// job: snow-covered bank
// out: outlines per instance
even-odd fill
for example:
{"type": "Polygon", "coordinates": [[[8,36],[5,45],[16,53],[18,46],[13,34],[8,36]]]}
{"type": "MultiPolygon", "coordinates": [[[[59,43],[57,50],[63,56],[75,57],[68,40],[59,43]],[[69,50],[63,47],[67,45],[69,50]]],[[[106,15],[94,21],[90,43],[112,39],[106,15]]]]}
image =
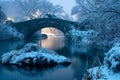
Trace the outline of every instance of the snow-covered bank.
{"type": "Polygon", "coordinates": [[[92,40],[91,39],[96,37],[98,34],[97,32],[93,30],[83,31],[77,29],[73,29],[69,31],[68,34],[69,35],[70,35],[71,40],[74,42],[81,42],[87,44],[91,43],[92,40]]]}
{"type": "Polygon", "coordinates": [[[120,71],[120,43],[116,43],[118,44],[115,44],[115,46],[111,48],[108,52],[107,54],[106,52],[106,55],[104,59],[104,64],[105,64],[111,69],[114,71],[120,71]]]}
{"type": "Polygon", "coordinates": [[[118,43],[107,52],[109,53],[106,53],[104,60],[104,64],[101,66],[90,69],[88,71],[89,74],[87,75],[89,76],[87,80],[90,80],[88,79],[93,80],[97,80],[95,79],[100,80],[120,80],[120,43],[118,43]]]}
{"type": "Polygon", "coordinates": [[[24,35],[20,33],[14,28],[10,27],[12,26],[3,25],[5,24],[0,24],[0,40],[19,40],[24,38],[24,35]]]}
{"type": "Polygon", "coordinates": [[[107,67],[109,66],[104,65],[102,66],[99,68],[100,67],[96,67],[92,69],[90,69],[88,74],[89,74],[87,79],[82,79],[85,80],[120,80],[120,72],[115,72],[112,70],[107,67]]]}
{"type": "Polygon", "coordinates": [[[70,60],[63,56],[59,55],[55,52],[44,48],[39,47],[39,45],[31,43],[29,43],[25,45],[24,48],[23,48],[19,50],[14,50],[10,52],[6,53],[1,56],[1,63],[6,64],[10,64],[14,65],[23,66],[23,67],[25,66],[32,67],[30,66],[39,67],[48,67],[53,66],[58,64],[63,65],[69,65],[71,63],[70,60]]]}
{"type": "Polygon", "coordinates": [[[77,50],[77,47],[80,48],[79,53],[85,53],[89,52],[92,48],[93,47],[95,47],[91,45],[95,42],[94,41],[98,34],[96,31],[92,30],[82,31],[78,29],[74,28],[70,30],[66,35],[67,35],[66,41],[69,45],[71,42],[72,47],[75,47],[71,49],[73,49],[72,52],[74,52],[74,50],[77,50]]]}

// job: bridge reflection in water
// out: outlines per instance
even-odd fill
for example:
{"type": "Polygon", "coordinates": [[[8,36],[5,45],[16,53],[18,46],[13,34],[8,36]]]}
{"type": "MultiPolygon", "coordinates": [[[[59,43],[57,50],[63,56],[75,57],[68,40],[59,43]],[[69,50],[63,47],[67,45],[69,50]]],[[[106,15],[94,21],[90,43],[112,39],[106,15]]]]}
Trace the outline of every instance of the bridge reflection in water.
{"type": "Polygon", "coordinates": [[[43,28],[41,31],[42,34],[46,34],[48,36],[47,39],[41,40],[40,39],[39,43],[41,46],[41,47],[50,49],[55,50],[57,50],[63,48],[65,44],[64,39],[65,39],[64,34],[63,32],[55,28],[50,27],[48,28],[43,28]]]}

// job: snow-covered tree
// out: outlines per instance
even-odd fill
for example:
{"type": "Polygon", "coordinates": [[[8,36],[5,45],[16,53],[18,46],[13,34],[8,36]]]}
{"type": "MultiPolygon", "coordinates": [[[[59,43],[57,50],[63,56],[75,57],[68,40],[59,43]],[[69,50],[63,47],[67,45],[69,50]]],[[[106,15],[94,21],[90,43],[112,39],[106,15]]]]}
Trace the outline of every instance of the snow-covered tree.
{"type": "Polygon", "coordinates": [[[2,11],[2,7],[0,5],[0,23],[3,23],[7,18],[6,14],[2,11]]]}
{"type": "Polygon", "coordinates": [[[16,7],[20,8],[22,12],[22,14],[24,17],[35,18],[40,17],[46,14],[55,14],[56,15],[62,13],[63,11],[61,6],[57,5],[54,6],[53,4],[46,0],[15,0],[14,2],[16,5],[16,7]]]}
{"type": "Polygon", "coordinates": [[[47,0],[14,0],[12,1],[5,1],[1,3],[5,9],[5,11],[9,17],[11,17],[18,21],[23,20],[38,18],[39,17],[43,17],[47,14],[49,14],[57,16],[61,18],[63,18],[67,16],[62,7],[58,5],[54,5],[50,2],[47,0]]]}
{"type": "Polygon", "coordinates": [[[88,20],[92,23],[89,24],[89,28],[92,29],[93,29],[99,33],[98,37],[99,38],[95,40],[98,41],[95,43],[100,44],[101,44],[105,46],[111,46],[114,42],[115,41],[120,40],[117,38],[120,38],[120,0],[75,0],[77,4],[73,9],[72,11],[72,15],[76,15],[77,16],[77,20],[80,21],[88,20]]]}

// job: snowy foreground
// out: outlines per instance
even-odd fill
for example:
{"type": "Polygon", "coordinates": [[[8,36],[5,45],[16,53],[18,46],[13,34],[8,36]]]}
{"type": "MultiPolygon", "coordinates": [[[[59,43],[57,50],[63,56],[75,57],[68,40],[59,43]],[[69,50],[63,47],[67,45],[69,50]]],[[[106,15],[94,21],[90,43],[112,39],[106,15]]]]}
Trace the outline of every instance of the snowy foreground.
{"type": "MultiPolygon", "coordinates": [[[[120,80],[120,72],[115,72],[112,70],[107,67],[109,66],[104,65],[100,67],[96,67],[94,68],[89,70],[90,74],[89,78],[86,80],[120,80]]],[[[83,78],[83,80],[84,80],[84,79],[83,78]]]]}
{"type": "Polygon", "coordinates": [[[104,59],[104,64],[101,66],[93,68],[88,70],[88,79],[86,80],[120,80],[120,45],[118,42],[114,47],[109,50],[107,54],[106,52],[106,55],[104,59]]]}
{"type": "Polygon", "coordinates": [[[51,67],[57,65],[57,64],[62,65],[69,65],[71,63],[70,60],[63,56],[59,55],[55,52],[44,48],[39,47],[37,44],[29,43],[25,45],[24,48],[23,48],[19,50],[14,50],[10,52],[8,52],[2,55],[1,58],[1,63],[5,64],[9,64],[14,65],[21,66],[25,67],[23,66],[32,67],[42,67],[40,68],[44,67],[42,68],[51,67]]]}

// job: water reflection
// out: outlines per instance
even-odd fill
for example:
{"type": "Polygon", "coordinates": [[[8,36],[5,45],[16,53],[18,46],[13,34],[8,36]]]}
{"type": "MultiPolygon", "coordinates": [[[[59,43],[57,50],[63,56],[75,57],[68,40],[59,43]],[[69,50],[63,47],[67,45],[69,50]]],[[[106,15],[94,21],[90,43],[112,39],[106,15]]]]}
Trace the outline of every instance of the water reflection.
{"type": "Polygon", "coordinates": [[[11,66],[4,67],[6,66],[0,66],[0,67],[2,70],[0,77],[0,80],[65,80],[65,79],[69,80],[73,80],[73,75],[72,77],[73,73],[72,75],[73,71],[72,73],[70,68],[69,70],[69,66],[67,69],[67,67],[57,66],[53,68],[45,70],[41,70],[43,71],[36,69],[38,70],[34,69],[30,71],[26,70],[25,70],[21,68],[17,68],[16,66],[13,66],[9,67],[11,66]]]}
{"type": "MultiPolygon", "coordinates": [[[[66,71],[65,73],[69,72],[68,71],[72,72],[72,76],[71,76],[72,78],[70,79],[80,80],[86,71],[88,69],[92,67],[93,63],[96,59],[97,56],[99,56],[102,63],[103,57],[102,55],[99,55],[103,53],[98,51],[100,50],[92,49],[93,48],[89,45],[88,45],[81,43],[78,44],[78,43],[72,45],[69,43],[70,44],[65,44],[64,40],[64,36],[61,37],[61,36],[55,34],[55,35],[48,32],[52,32],[48,30],[50,29],[45,30],[47,29],[43,30],[44,34],[47,34],[48,36],[48,38],[44,40],[40,41],[40,44],[42,47],[54,50],[57,50],[57,54],[58,53],[67,57],[72,61],[72,63],[70,67],[70,68],[65,69],[66,71]]],[[[63,79],[67,78],[70,78],[70,76],[68,77],[67,76],[63,79]]],[[[96,64],[95,65],[95,66],[100,64],[98,63],[96,64]]],[[[57,32],[57,34],[59,33],[61,32],[57,32]]],[[[57,79],[56,80],[59,78],[57,76],[57,79]]],[[[60,72],[56,73],[59,74],[59,73],[60,72]]]]}
{"type": "MultiPolygon", "coordinates": [[[[26,69],[24,68],[12,65],[0,65],[0,66],[3,71],[6,70],[10,72],[17,72],[22,75],[27,76],[36,77],[40,75],[43,76],[46,71],[47,73],[47,71],[51,73],[61,68],[61,69],[65,68],[65,66],[56,66],[51,68],[43,69],[39,68],[41,69],[35,68],[30,69],[30,67],[28,70],[26,66],[26,69]]],[[[66,68],[67,68],[68,67],[66,67],[66,68]]]]}
{"type": "Polygon", "coordinates": [[[54,50],[57,50],[63,48],[65,44],[64,41],[64,36],[59,36],[51,35],[47,34],[48,38],[44,40],[39,41],[39,45],[40,43],[41,47],[50,49],[54,50]]]}
{"type": "MultiPolygon", "coordinates": [[[[93,51],[90,51],[94,53],[91,55],[82,55],[78,52],[75,52],[73,55],[72,53],[67,46],[63,48],[60,50],[56,52],[61,53],[59,54],[63,55],[69,58],[72,62],[72,63],[69,67],[65,67],[57,66],[55,68],[42,70],[38,69],[22,69],[20,68],[7,66],[7,67],[0,65],[0,80],[75,80],[73,79],[79,80],[81,76],[82,77],[86,70],[86,66],[87,62],[88,64],[87,68],[91,68],[94,60],[95,60],[96,56],[93,51]]],[[[5,43],[0,42],[2,44],[0,50],[1,48],[0,52],[1,51],[7,52],[7,50],[11,50],[11,49],[15,48],[15,49],[20,47],[21,45],[18,44],[24,44],[22,43],[21,43],[17,42],[19,43],[3,42],[5,43]]],[[[88,54],[90,53],[85,53],[88,54]]],[[[99,64],[94,64],[97,65],[99,64]]],[[[99,56],[98,54],[97,56],[99,56]]],[[[101,59],[102,61],[102,58],[101,59]]]]}
{"type": "Polygon", "coordinates": [[[0,41],[0,56],[4,53],[12,50],[19,49],[25,45],[25,41],[23,40],[19,41],[0,41]]]}
{"type": "Polygon", "coordinates": [[[69,58],[71,60],[72,64],[69,66],[72,68],[68,68],[72,71],[73,75],[72,75],[75,80],[81,80],[81,79],[85,73],[87,69],[91,68],[93,65],[94,60],[95,61],[98,63],[94,64],[94,66],[100,65],[99,64],[99,62],[95,60],[98,60],[95,58],[99,57],[101,62],[103,61],[103,57],[102,54],[103,56],[102,52],[98,53],[100,55],[96,55],[98,54],[93,52],[95,51],[91,51],[89,54],[89,52],[84,54],[83,53],[75,52],[74,54],[67,48],[65,48],[67,50],[64,50],[64,48],[61,50],[60,49],[58,53],[60,53],[60,54],[65,56],[69,58]],[[92,55],[89,55],[90,54],[92,55]]]}
{"type": "MultiPolygon", "coordinates": [[[[87,69],[92,67],[93,63],[96,59],[96,56],[99,56],[102,63],[103,57],[103,55],[101,51],[99,50],[87,48],[87,46],[85,45],[75,45],[65,44],[64,39],[64,37],[63,32],[61,36],[56,30],[53,32],[54,30],[49,32],[48,30],[44,30],[46,31],[41,33],[45,34],[45,32],[48,36],[48,38],[44,40],[39,41],[39,43],[42,47],[47,48],[54,50],[56,50],[57,53],[63,55],[71,60],[72,64],[68,67],[65,67],[57,66],[53,68],[49,69],[42,70],[38,69],[22,69],[17,67],[7,66],[7,67],[0,65],[0,80],[80,80],[81,76],[82,77],[86,70],[87,69]],[[55,33],[56,34],[54,35],[50,33],[55,33]],[[88,50],[90,51],[87,51],[88,50]],[[90,55],[87,55],[88,54],[90,55]]],[[[22,47],[25,44],[24,41],[20,42],[12,41],[0,41],[0,54],[4,54],[2,53],[7,52],[14,49],[18,49],[22,47]]],[[[97,65],[99,64],[95,64],[95,66],[97,65]]]]}
{"type": "Polygon", "coordinates": [[[41,46],[41,47],[50,49],[55,50],[57,50],[63,48],[65,46],[64,37],[64,33],[54,28],[53,28],[49,27],[51,28],[45,28],[41,30],[42,35],[43,34],[45,34],[48,36],[47,39],[41,40],[40,39],[39,43],[41,46]]]}

